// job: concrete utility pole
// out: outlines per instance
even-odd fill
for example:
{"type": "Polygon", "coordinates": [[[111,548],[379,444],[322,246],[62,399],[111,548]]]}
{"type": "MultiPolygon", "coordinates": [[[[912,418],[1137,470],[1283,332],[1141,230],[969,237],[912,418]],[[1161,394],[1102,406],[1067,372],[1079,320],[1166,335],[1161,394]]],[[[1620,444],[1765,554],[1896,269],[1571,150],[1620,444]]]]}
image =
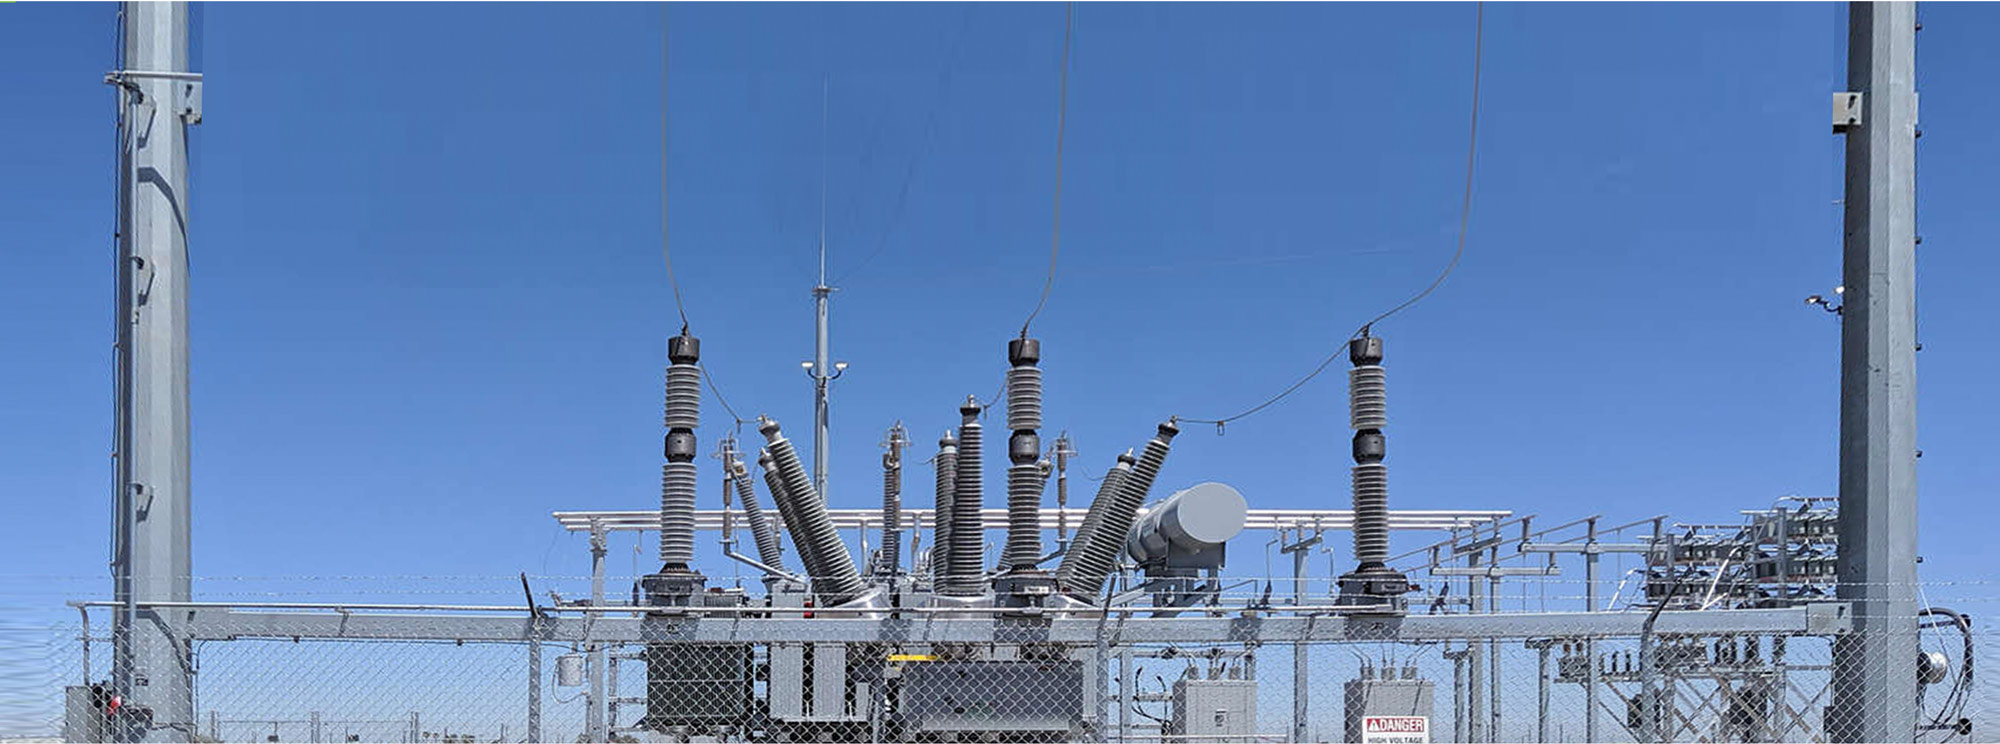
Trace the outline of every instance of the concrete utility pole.
{"type": "Polygon", "coordinates": [[[1911,2],[1851,3],[1848,91],[1835,96],[1835,131],[1846,133],[1839,495],[1838,597],[1854,603],[1855,633],[1835,638],[1832,701],[1826,730],[1832,741],[1911,741],[1915,731],[1917,632],[1916,569],[1916,485],[1915,156],[1917,97],[1915,86],[1916,7],[1911,2]]]}
{"type": "Polygon", "coordinates": [[[140,605],[151,602],[185,602],[191,600],[189,409],[187,289],[188,162],[186,126],[200,122],[200,76],[189,70],[189,4],[133,2],[122,4],[121,64],[104,78],[117,90],[119,193],[115,366],[114,596],[120,603],[114,622],[113,689],[123,697],[125,710],[111,736],[120,741],[187,741],[195,736],[191,653],[186,644],[163,630],[165,617],[140,605]]]}

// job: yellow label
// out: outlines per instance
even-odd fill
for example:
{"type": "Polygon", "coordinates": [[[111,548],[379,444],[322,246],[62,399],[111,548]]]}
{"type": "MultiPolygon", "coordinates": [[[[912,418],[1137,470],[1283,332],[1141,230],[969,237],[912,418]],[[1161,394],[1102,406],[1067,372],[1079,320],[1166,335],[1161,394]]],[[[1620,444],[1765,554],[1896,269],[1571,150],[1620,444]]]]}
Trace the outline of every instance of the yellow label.
{"type": "Polygon", "coordinates": [[[925,654],[890,654],[886,660],[892,662],[920,662],[933,661],[936,657],[925,654]]]}

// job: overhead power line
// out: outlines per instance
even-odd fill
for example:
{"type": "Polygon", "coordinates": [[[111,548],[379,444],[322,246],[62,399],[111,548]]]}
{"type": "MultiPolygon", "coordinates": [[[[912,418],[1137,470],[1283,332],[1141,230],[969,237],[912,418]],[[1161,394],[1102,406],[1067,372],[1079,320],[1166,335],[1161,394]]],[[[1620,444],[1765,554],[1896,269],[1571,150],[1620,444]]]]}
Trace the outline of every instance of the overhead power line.
{"type": "Polygon", "coordinates": [[[1074,19],[1074,2],[1067,4],[1062,61],[1060,73],[1057,143],[1055,162],[1055,182],[1053,204],[1053,219],[1050,261],[1045,283],[1035,307],[1024,322],[1020,337],[1027,338],[1032,323],[1042,310],[1051,291],[1059,254],[1061,207],[1062,166],[1066,120],[1067,85],[1073,41],[1074,19]]]}
{"type": "MultiPolygon", "coordinates": [[[[661,25],[660,120],[660,195],[661,201],[660,234],[661,250],[681,325],[680,332],[685,335],[689,333],[690,326],[682,295],[673,266],[669,237],[668,220],[669,192],[668,119],[669,41],[667,8],[664,2],[661,6],[661,25]]],[[[730,416],[739,432],[744,421],[729,404],[721,393],[707,367],[702,366],[703,379],[711,393],[730,416]]]]}
{"type": "Polygon", "coordinates": [[[673,267],[669,240],[668,219],[669,194],[668,181],[668,116],[669,42],[667,6],[663,3],[661,7],[661,67],[659,87],[660,93],[660,194],[661,204],[660,221],[661,249],[683,334],[688,333],[689,323],[681,293],[673,267]]]}
{"type": "Polygon", "coordinates": [[[1226,424],[1252,415],[1285,399],[1318,376],[1344,353],[1347,341],[1366,336],[1374,325],[1416,304],[1436,291],[1456,269],[1464,255],[1469,229],[1469,219],[1474,189],[1483,48],[1483,25],[1484,5],[1481,1],[1476,6],[1469,132],[1466,153],[1464,187],[1454,254],[1436,278],[1418,293],[1365,322],[1306,375],[1281,391],[1250,408],[1234,414],[1214,419],[1181,418],[1185,422],[1215,424],[1219,433],[1226,424]]]}

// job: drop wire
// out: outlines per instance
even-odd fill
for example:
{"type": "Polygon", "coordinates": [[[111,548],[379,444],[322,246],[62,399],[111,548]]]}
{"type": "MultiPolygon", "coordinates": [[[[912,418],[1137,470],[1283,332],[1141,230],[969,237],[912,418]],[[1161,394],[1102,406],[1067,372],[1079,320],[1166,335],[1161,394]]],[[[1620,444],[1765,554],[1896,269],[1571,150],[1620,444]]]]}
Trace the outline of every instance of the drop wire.
{"type": "Polygon", "coordinates": [[[1073,41],[1074,21],[1074,2],[1067,4],[1062,61],[1060,73],[1057,144],[1055,162],[1055,182],[1053,204],[1052,236],[1049,268],[1043,289],[1033,310],[1024,322],[1021,332],[1021,338],[1027,338],[1031,324],[1042,310],[1051,291],[1059,254],[1061,207],[1062,166],[1066,121],[1067,85],[1073,41]]]}
{"type": "MultiPolygon", "coordinates": [[[[1460,217],[1454,254],[1436,278],[1418,293],[1365,322],[1351,334],[1347,341],[1367,336],[1374,325],[1416,304],[1436,291],[1459,265],[1465,252],[1474,187],[1483,49],[1483,27],[1484,5],[1482,1],[1476,5],[1470,116],[1463,195],[1460,207],[1460,217]]],[[[1219,434],[1227,423],[1250,416],[1283,400],[1314,379],[1342,355],[1347,344],[1345,340],[1309,373],[1277,394],[1250,408],[1235,414],[1215,419],[1180,418],[1189,423],[1215,424],[1219,434]]]]}
{"type": "MultiPolygon", "coordinates": [[[[668,224],[669,191],[668,186],[668,110],[669,42],[667,9],[664,2],[661,7],[662,48],[660,82],[660,193],[661,201],[660,234],[662,255],[681,325],[681,334],[689,334],[690,325],[672,262],[668,224]]],[[[725,399],[704,364],[701,369],[703,379],[711,393],[732,418],[739,434],[744,421],[725,399]]]]}

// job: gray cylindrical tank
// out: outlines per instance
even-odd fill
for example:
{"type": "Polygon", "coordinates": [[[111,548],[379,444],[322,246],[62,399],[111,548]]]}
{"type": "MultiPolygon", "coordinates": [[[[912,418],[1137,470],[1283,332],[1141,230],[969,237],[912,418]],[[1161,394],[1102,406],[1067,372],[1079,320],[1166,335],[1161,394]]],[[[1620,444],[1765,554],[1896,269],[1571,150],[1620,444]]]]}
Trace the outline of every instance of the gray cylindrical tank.
{"type": "Polygon", "coordinates": [[[584,681],[584,667],[585,657],[581,654],[572,653],[558,656],[556,660],[556,685],[564,687],[573,687],[582,685],[584,681]]]}
{"type": "Polygon", "coordinates": [[[1222,545],[1242,531],[1247,515],[1247,502],[1239,492],[1225,484],[1209,482],[1175,493],[1152,508],[1133,526],[1127,541],[1127,552],[1141,565],[1160,563],[1176,553],[1196,554],[1222,545]]]}

